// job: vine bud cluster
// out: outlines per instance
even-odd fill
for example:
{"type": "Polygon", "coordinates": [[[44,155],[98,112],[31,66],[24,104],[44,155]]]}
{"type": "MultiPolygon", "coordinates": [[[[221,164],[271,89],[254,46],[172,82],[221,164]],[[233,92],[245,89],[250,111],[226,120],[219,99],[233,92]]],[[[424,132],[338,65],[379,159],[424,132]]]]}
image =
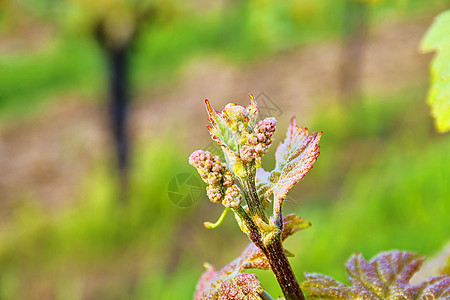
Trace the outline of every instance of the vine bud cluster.
{"type": "Polygon", "coordinates": [[[204,182],[208,184],[207,189],[208,198],[214,203],[222,203],[225,207],[234,208],[238,208],[242,200],[242,197],[238,188],[235,184],[230,171],[226,165],[221,162],[219,156],[213,156],[209,151],[198,150],[193,152],[189,158],[189,163],[197,169],[204,182]]]}

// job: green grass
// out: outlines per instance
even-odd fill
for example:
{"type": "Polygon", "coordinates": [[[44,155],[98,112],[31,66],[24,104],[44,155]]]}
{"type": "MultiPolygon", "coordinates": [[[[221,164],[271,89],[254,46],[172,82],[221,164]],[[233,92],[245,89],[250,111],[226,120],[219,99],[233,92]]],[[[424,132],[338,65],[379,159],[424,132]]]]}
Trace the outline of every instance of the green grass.
{"type": "MultiPolygon", "coordinates": [[[[56,284],[53,278],[54,274],[64,282],[64,287],[76,289],[76,280],[71,281],[70,276],[76,278],[88,270],[100,268],[104,265],[114,265],[129,260],[128,256],[135,257],[135,261],[142,261],[143,266],[148,265],[148,257],[156,257],[170,244],[173,231],[177,223],[188,218],[193,213],[193,208],[181,209],[170,203],[167,194],[167,185],[170,179],[180,172],[192,171],[184,158],[171,147],[167,147],[169,141],[159,142],[155,141],[136,153],[138,167],[133,174],[129,203],[118,206],[115,189],[109,168],[101,167],[86,180],[83,196],[75,207],[52,217],[44,214],[39,208],[28,205],[23,207],[17,212],[13,222],[0,233],[0,298],[12,299],[20,297],[22,286],[19,279],[31,276],[38,276],[48,283],[56,284]]],[[[119,289],[124,289],[122,284],[119,289]]],[[[130,264],[136,263],[131,260],[130,264]]]]}
{"type": "Polygon", "coordinates": [[[41,52],[25,55],[10,55],[0,59],[0,99],[0,115],[5,116],[16,113],[31,112],[43,102],[55,95],[70,90],[82,90],[100,88],[103,84],[102,80],[103,74],[102,70],[103,66],[97,49],[94,44],[86,40],[60,40],[53,43],[41,52]]]}

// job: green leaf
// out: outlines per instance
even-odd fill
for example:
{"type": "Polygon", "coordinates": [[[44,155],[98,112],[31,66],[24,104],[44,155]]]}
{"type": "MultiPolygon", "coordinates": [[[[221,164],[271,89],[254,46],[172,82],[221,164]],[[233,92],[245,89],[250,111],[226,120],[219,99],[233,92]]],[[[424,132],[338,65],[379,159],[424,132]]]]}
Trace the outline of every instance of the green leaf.
{"type": "Polygon", "coordinates": [[[411,253],[398,251],[382,252],[368,263],[359,253],[352,256],[346,264],[347,273],[352,286],[350,287],[338,282],[332,278],[321,274],[306,274],[306,281],[301,284],[304,290],[309,292],[308,299],[400,299],[404,300],[427,299],[449,299],[450,295],[450,277],[446,275],[432,277],[416,285],[408,284],[414,273],[420,268],[424,259],[422,256],[411,253]]]}
{"type": "Polygon", "coordinates": [[[450,10],[442,13],[435,19],[435,21],[426,34],[421,45],[421,50],[425,52],[435,51],[436,53],[430,67],[431,75],[431,82],[427,100],[432,110],[432,114],[435,119],[436,128],[440,132],[446,132],[450,130],[450,10]]]}
{"type": "Polygon", "coordinates": [[[308,221],[300,217],[295,214],[291,214],[286,216],[283,218],[284,227],[283,225],[283,231],[281,237],[283,241],[289,236],[293,234],[298,231],[306,229],[310,227],[311,227],[311,223],[308,221]]]}
{"type": "Polygon", "coordinates": [[[218,112],[212,108],[208,100],[204,100],[206,105],[209,117],[209,121],[212,125],[207,127],[209,131],[212,138],[217,141],[220,146],[228,149],[231,151],[238,151],[238,146],[236,140],[236,135],[230,127],[229,122],[223,113],[218,112]]]}

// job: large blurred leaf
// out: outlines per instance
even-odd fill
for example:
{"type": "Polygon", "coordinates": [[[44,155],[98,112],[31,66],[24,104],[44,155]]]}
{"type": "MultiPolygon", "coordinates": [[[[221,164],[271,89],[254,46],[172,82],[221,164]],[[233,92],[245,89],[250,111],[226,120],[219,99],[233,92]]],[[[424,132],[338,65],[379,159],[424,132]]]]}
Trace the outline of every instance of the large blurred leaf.
{"type": "Polygon", "coordinates": [[[401,299],[405,300],[414,299],[449,299],[450,295],[450,277],[446,275],[432,277],[422,283],[415,285],[409,284],[411,277],[421,266],[424,259],[422,256],[412,253],[395,251],[381,253],[368,263],[359,253],[352,256],[349,260],[346,265],[348,276],[352,286],[350,287],[338,282],[331,277],[320,274],[306,274],[306,282],[302,283],[302,287],[310,293],[308,299],[401,299]]]}
{"type": "Polygon", "coordinates": [[[421,49],[426,52],[435,51],[436,53],[431,65],[431,84],[428,96],[428,102],[431,106],[432,110],[432,114],[435,119],[437,130],[441,132],[446,132],[450,130],[450,9],[448,11],[441,13],[430,28],[422,41],[421,49]]]}

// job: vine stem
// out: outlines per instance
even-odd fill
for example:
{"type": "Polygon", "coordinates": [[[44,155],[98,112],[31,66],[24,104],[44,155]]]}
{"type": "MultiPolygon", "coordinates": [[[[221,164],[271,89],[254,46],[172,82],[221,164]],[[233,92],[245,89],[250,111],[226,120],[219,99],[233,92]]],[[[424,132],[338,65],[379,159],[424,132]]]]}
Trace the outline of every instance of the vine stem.
{"type": "MultiPolygon", "coordinates": [[[[247,179],[243,179],[245,180],[240,179],[240,182],[244,192],[245,198],[246,198],[249,209],[249,210],[253,215],[257,215],[261,217],[261,218],[264,222],[268,223],[268,221],[267,217],[264,212],[264,210],[260,202],[255,186],[250,183],[252,182],[247,179]]],[[[248,179],[249,178],[250,178],[254,180],[254,176],[253,175],[252,170],[247,170],[248,179]]]]}
{"type": "Polygon", "coordinates": [[[272,270],[275,275],[280,286],[286,299],[287,300],[306,300],[296,278],[291,266],[284,251],[281,241],[279,237],[278,237],[266,246],[262,250],[268,259],[272,270]]]}
{"type": "MultiPolygon", "coordinates": [[[[279,234],[275,235],[270,241],[264,242],[261,239],[262,234],[259,232],[260,228],[251,220],[252,225],[249,227],[251,234],[249,235],[251,239],[255,244],[264,253],[268,260],[272,270],[282,290],[286,300],[305,300],[305,298],[283,248],[281,238],[281,233],[283,230],[283,219],[281,205],[277,213],[273,217],[277,218],[276,222],[277,227],[280,229],[279,234]]],[[[252,168],[251,167],[247,169],[248,179],[244,182],[246,183],[245,188],[259,210],[256,211],[256,214],[261,216],[266,221],[267,219],[265,215],[256,189],[255,178],[252,168]]]]}
{"type": "Polygon", "coordinates": [[[247,215],[244,209],[240,208],[235,212],[242,217],[245,222],[247,227],[250,231],[248,235],[251,240],[264,254],[267,258],[274,274],[281,288],[286,300],[305,300],[304,296],[288,260],[281,242],[280,235],[276,236],[269,244],[265,245],[262,240],[258,228],[251,218],[247,215]]]}

